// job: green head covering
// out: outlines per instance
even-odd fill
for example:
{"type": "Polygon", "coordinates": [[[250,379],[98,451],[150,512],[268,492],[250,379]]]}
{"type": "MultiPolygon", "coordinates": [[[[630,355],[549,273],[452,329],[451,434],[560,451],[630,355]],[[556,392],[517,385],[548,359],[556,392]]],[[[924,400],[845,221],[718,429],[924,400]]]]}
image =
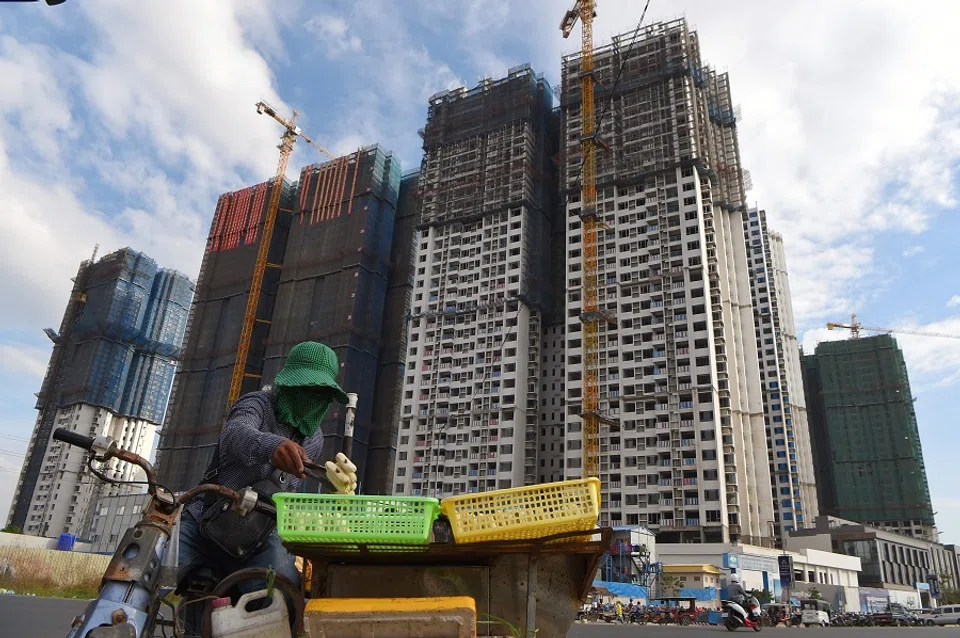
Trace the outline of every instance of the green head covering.
{"type": "Polygon", "coordinates": [[[275,379],[276,391],[276,413],[279,420],[292,426],[306,437],[313,436],[317,431],[333,400],[346,404],[348,400],[346,394],[335,381],[340,367],[336,355],[327,345],[315,342],[303,342],[291,349],[284,367],[275,379]]]}

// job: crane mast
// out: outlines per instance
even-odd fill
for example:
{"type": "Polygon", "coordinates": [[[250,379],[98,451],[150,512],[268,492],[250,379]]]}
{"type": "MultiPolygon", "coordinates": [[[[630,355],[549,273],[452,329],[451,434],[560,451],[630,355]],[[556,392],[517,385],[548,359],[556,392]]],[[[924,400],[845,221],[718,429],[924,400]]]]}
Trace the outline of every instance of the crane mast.
{"type": "Polygon", "coordinates": [[[286,169],[297,138],[300,137],[330,158],[335,158],[331,153],[304,134],[295,123],[299,113],[294,109],[292,117],[288,120],[279,115],[276,110],[265,102],[261,101],[256,104],[258,114],[267,114],[285,127],[279,145],[280,157],[272,191],[264,218],[264,225],[256,259],[239,340],[235,365],[228,394],[227,411],[239,397],[245,378],[260,378],[259,374],[247,373],[247,365],[251,336],[256,322],[265,271],[269,267],[278,268],[280,265],[268,263],[268,255],[279,206],[286,169]]]}
{"type": "Polygon", "coordinates": [[[597,236],[599,221],[597,207],[596,178],[596,160],[597,136],[595,114],[594,91],[593,22],[596,13],[594,0],[578,0],[572,9],[567,12],[560,26],[564,38],[569,36],[577,20],[581,23],[582,38],[580,75],[582,100],[581,119],[581,153],[582,199],[580,212],[583,250],[583,298],[580,318],[583,325],[584,356],[582,424],[583,450],[583,477],[599,477],[599,427],[600,423],[598,370],[599,366],[598,335],[600,321],[609,321],[609,314],[599,311],[597,296],[597,236]]]}

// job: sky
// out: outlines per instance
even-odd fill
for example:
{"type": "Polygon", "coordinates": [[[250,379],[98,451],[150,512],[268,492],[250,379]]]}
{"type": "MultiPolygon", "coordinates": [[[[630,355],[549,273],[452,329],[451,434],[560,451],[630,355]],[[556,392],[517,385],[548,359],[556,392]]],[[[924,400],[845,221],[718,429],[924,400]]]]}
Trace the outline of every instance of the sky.
{"type": "MultiPolygon", "coordinates": [[[[8,507],[35,417],[33,406],[52,347],[40,329],[58,326],[77,267],[100,244],[100,255],[128,245],[145,253],[195,278],[218,194],[262,181],[275,174],[280,127],[253,107],[261,98],[285,113],[298,108],[304,132],[339,154],[376,142],[398,153],[405,170],[417,168],[428,97],[439,91],[504,75],[509,67],[528,62],[554,85],[559,83],[560,56],[579,49],[579,32],[565,41],[557,29],[567,1],[449,0],[396,1],[142,0],[69,0],[57,8],[38,3],[0,5],[0,348],[0,513],[8,507]]],[[[738,125],[743,164],[752,175],[751,203],[766,209],[771,226],[784,235],[798,334],[808,352],[821,340],[847,336],[824,326],[856,312],[865,325],[960,334],[960,67],[955,60],[960,4],[952,0],[770,2],[766,0],[651,0],[647,22],[684,17],[699,32],[704,60],[730,75],[733,94],[744,115],[738,125]]],[[[960,473],[955,397],[960,388],[960,340],[902,335],[898,338],[908,362],[933,500],[944,542],[960,542],[960,473]]],[[[635,27],[644,4],[638,0],[602,0],[594,32],[598,45],[635,27]]],[[[323,159],[302,144],[289,164],[291,178],[304,165],[323,159]]]]}

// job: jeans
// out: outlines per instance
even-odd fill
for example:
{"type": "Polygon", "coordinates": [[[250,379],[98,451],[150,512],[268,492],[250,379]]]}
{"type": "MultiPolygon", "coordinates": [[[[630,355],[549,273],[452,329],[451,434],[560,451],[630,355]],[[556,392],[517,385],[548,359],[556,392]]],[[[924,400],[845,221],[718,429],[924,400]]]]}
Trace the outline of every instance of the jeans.
{"type": "MultiPolygon", "coordinates": [[[[275,530],[254,553],[244,559],[238,559],[225,553],[205,539],[200,532],[199,525],[192,515],[185,511],[181,516],[179,542],[178,581],[185,577],[190,570],[199,567],[207,567],[213,570],[216,576],[223,578],[240,569],[256,567],[265,568],[271,567],[279,574],[286,577],[299,588],[301,580],[300,574],[296,567],[295,558],[285,550],[275,530]]],[[[188,629],[192,629],[199,635],[199,625],[203,604],[199,603],[188,605],[186,619],[188,631],[186,635],[193,635],[188,629]]],[[[247,593],[265,588],[264,581],[246,581],[237,585],[241,592],[247,593]]]]}

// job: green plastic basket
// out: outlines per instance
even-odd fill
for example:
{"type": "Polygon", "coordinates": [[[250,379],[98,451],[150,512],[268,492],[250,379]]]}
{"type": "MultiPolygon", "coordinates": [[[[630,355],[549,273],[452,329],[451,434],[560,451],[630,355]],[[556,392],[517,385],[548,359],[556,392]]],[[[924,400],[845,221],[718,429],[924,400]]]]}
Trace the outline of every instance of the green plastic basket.
{"type": "Polygon", "coordinates": [[[279,493],[272,496],[277,506],[277,528],[279,536],[287,543],[339,544],[346,543],[365,544],[424,545],[429,543],[432,526],[439,513],[439,502],[433,498],[389,496],[328,495],[293,493],[279,493]]]}

